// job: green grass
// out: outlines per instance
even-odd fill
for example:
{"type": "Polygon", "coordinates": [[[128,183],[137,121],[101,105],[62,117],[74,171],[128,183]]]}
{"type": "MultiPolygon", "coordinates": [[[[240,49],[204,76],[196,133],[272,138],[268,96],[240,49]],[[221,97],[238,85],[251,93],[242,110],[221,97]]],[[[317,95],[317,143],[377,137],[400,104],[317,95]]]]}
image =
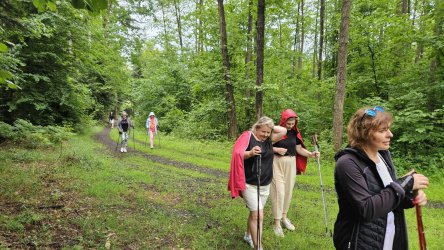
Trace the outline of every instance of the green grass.
{"type": "MultiPolygon", "coordinates": [[[[128,247],[134,249],[250,249],[242,240],[248,212],[241,199],[231,199],[227,187],[228,173],[232,143],[208,142],[197,142],[161,135],[161,145],[152,150],[144,145],[145,140],[143,131],[136,131],[136,149],[150,155],[161,156],[175,161],[193,164],[196,168],[182,168],[152,161],[143,155],[130,153],[115,155],[105,147],[93,140],[92,134],[99,132],[99,127],[87,134],[74,137],[64,145],[62,152],[50,149],[36,149],[31,151],[14,147],[3,147],[0,162],[0,248],[83,249],[88,248],[105,249],[105,243],[109,241],[113,250],[128,247]],[[206,168],[221,171],[227,175],[213,175],[209,172],[199,171],[206,168]],[[50,207],[62,204],[60,209],[50,207]]],[[[298,176],[289,217],[297,227],[295,232],[286,232],[285,238],[276,238],[272,231],[271,203],[267,203],[265,210],[264,249],[334,249],[331,237],[325,237],[324,215],[317,164],[310,160],[306,174],[298,176]]],[[[442,223],[444,198],[442,194],[443,182],[436,176],[427,192],[431,205],[422,209],[428,249],[439,249],[444,230],[442,223]]],[[[332,231],[338,208],[333,183],[333,162],[328,159],[322,159],[321,164],[328,214],[328,229],[332,231]]],[[[409,228],[410,249],[418,249],[415,214],[413,210],[407,210],[406,215],[409,228]]],[[[115,141],[117,132],[113,129],[111,136],[115,141]]],[[[129,146],[133,147],[133,141],[130,137],[129,146]]]]}

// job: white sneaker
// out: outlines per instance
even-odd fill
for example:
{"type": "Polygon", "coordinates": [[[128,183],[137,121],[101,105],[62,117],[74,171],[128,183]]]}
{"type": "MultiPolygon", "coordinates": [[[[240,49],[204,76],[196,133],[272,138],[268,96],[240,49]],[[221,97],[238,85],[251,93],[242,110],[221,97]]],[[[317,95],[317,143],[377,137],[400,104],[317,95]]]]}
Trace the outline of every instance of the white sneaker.
{"type": "Polygon", "coordinates": [[[295,227],[288,218],[284,218],[286,219],[282,219],[282,222],[283,224],[288,230],[293,231],[295,230],[295,227]]]}
{"type": "Polygon", "coordinates": [[[280,227],[273,226],[273,230],[276,236],[280,237],[284,237],[284,235],[282,227],[278,226],[280,227]]]}
{"type": "Polygon", "coordinates": [[[124,152],[124,149],[122,148],[121,147],[120,152],[124,152]]]}
{"type": "Polygon", "coordinates": [[[124,152],[127,152],[127,148],[124,148],[124,152]]]}
{"type": "Polygon", "coordinates": [[[246,243],[250,245],[251,248],[254,248],[254,245],[252,240],[251,235],[246,232],[245,233],[244,238],[243,238],[246,243]]]}

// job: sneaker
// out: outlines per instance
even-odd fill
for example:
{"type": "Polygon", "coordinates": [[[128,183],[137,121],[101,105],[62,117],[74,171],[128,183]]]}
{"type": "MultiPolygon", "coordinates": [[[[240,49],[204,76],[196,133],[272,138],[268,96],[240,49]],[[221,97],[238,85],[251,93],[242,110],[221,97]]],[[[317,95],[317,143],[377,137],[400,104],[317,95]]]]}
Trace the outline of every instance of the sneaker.
{"type": "Polygon", "coordinates": [[[124,148],[124,152],[127,152],[127,148],[124,148]]]}
{"type": "Polygon", "coordinates": [[[284,218],[286,219],[282,219],[282,222],[286,229],[291,230],[289,231],[294,231],[295,229],[295,227],[288,218],[284,218]]]}
{"type": "Polygon", "coordinates": [[[120,152],[124,152],[124,149],[122,148],[121,147],[120,152]]]}
{"type": "Polygon", "coordinates": [[[251,248],[254,248],[254,245],[252,240],[251,235],[246,232],[245,233],[244,238],[243,238],[245,242],[249,244],[251,248]]]}
{"type": "Polygon", "coordinates": [[[276,236],[280,237],[284,237],[284,235],[282,227],[278,226],[280,227],[275,227],[274,225],[273,230],[276,236]]]}

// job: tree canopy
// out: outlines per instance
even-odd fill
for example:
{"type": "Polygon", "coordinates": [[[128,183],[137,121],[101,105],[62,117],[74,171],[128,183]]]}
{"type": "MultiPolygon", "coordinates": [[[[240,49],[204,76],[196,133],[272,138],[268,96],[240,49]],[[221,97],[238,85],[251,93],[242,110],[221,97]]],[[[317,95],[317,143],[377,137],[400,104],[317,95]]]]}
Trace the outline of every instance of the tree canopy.
{"type": "MultiPolygon", "coordinates": [[[[150,111],[156,112],[164,132],[202,139],[226,139],[235,115],[238,133],[249,128],[254,122],[257,91],[263,94],[263,113],[277,121],[282,109],[293,108],[301,118],[300,127],[304,135],[317,132],[327,145],[333,145],[333,112],[338,59],[339,37],[342,1],[293,0],[289,1],[265,0],[263,75],[262,85],[256,85],[257,45],[256,27],[258,0],[223,0],[226,32],[226,49],[229,68],[228,74],[221,51],[221,36],[217,1],[197,0],[61,0],[28,0],[20,1],[6,0],[0,2],[0,86],[1,96],[0,119],[11,124],[18,119],[24,119],[39,125],[65,125],[79,128],[104,117],[110,111],[131,110],[136,121],[141,126],[150,111]],[[227,86],[232,86],[235,113],[227,111],[227,86]]],[[[426,160],[431,169],[440,167],[444,160],[440,153],[444,144],[444,37],[443,33],[444,13],[444,2],[435,0],[378,0],[372,1],[356,0],[351,2],[348,39],[347,72],[343,118],[345,123],[358,107],[380,105],[394,113],[395,121],[393,127],[395,138],[393,146],[407,165],[424,167],[426,160]]]]}

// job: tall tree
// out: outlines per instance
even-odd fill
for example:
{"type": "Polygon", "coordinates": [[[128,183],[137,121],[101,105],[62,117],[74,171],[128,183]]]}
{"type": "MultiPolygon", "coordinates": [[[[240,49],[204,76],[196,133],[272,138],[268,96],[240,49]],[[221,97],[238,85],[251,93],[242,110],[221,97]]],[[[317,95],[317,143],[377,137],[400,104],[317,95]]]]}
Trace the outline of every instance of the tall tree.
{"type": "Polygon", "coordinates": [[[304,50],[304,44],[305,30],[305,26],[304,22],[305,18],[304,13],[304,0],[301,0],[299,4],[300,4],[300,23],[301,21],[300,28],[300,50],[298,64],[298,71],[301,72],[302,70],[303,65],[302,64],[302,58],[304,50]]]}
{"type": "Polygon", "coordinates": [[[250,105],[251,93],[250,80],[252,77],[250,73],[250,68],[252,53],[252,43],[253,37],[252,35],[253,19],[252,13],[253,9],[253,0],[249,0],[248,5],[248,9],[247,32],[247,40],[245,58],[245,75],[247,83],[246,85],[245,92],[246,105],[245,106],[245,114],[247,127],[251,125],[252,115],[252,109],[250,105]]]}
{"type": "Polygon", "coordinates": [[[233,86],[231,81],[230,70],[230,65],[228,53],[227,35],[226,30],[225,13],[224,9],[223,0],[218,0],[218,5],[219,19],[220,29],[221,49],[223,60],[224,78],[226,89],[225,94],[227,106],[228,130],[228,137],[231,138],[237,137],[237,124],[235,104],[233,89],[233,86]]]}
{"type": "Polygon", "coordinates": [[[344,109],[343,111],[345,96],[345,86],[347,78],[347,51],[348,39],[349,21],[351,6],[351,0],[343,0],[341,15],[341,19],[339,39],[338,60],[338,64],[336,86],[336,90],[334,107],[333,118],[333,132],[334,137],[333,139],[335,152],[341,148],[342,144],[343,128],[343,117],[344,109]]]}
{"type": "MultiPolygon", "coordinates": [[[[312,58],[312,77],[314,78],[316,74],[317,57],[318,43],[318,39],[317,41],[318,35],[317,37],[318,33],[316,31],[318,27],[318,20],[319,8],[316,8],[316,12],[315,25],[314,40],[312,58]]],[[[318,0],[318,4],[319,2],[319,0],[318,0]]]]}
{"type": "Polygon", "coordinates": [[[195,49],[196,53],[202,52],[203,50],[203,36],[204,38],[203,31],[203,23],[202,19],[199,14],[201,14],[203,9],[203,0],[196,0],[196,20],[195,45],[195,49]]]}
{"type": "Polygon", "coordinates": [[[264,34],[265,30],[265,0],[258,0],[257,13],[257,17],[256,30],[257,34],[256,45],[256,88],[257,86],[256,93],[256,118],[259,119],[263,114],[263,92],[261,88],[263,81],[264,76],[263,72],[264,66],[264,42],[265,38],[264,34]]]}
{"type": "Polygon", "coordinates": [[[183,44],[182,31],[182,27],[181,14],[180,3],[177,1],[179,0],[174,0],[174,6],[176,19],[178,34],[180,48],[183,53],[183,44]]]}
{"type": "Polygon", "coordinates": [[[325,0],[320,0],[320,15],[319,40],[319,47],[318,66],[318,80],[321,80],[322,78],[322,69],[323,53],[324,31],[325,5],[325,0]]]}

